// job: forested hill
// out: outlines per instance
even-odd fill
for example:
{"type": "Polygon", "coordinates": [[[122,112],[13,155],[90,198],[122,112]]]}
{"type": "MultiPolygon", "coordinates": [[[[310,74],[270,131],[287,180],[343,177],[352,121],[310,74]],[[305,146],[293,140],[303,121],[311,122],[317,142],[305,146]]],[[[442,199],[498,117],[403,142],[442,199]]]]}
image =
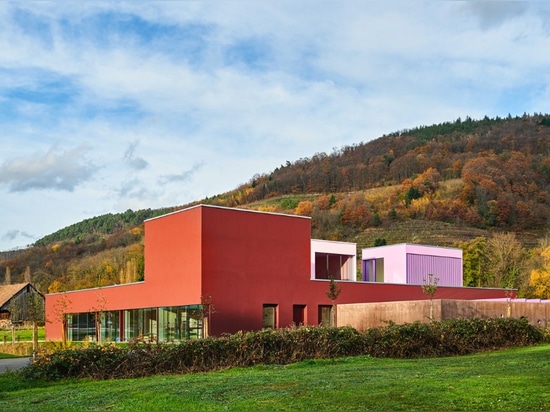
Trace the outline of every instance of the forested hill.
{"type": "MultiPolygon", "coordinates": [[[[453,245],[489,237],[492,232],[512,232],[526,247],[533,247],[545,236],[550,210],[550,115],[535,114],[514,117],[474,120],[469,118],[392,133],[369,142],[336,148],[331,154],[315,153],[309,158],[289,161],[272,171],[255,175],[245,184],[226,193],[193,202],[312,216],[313,237],[357,242],[359,248],[370,246],[377,241],[392,243],[407,242],[453,245]]],[[[55,291],[133,281],[143,276],[142,220],[185,207],[189,204],[154,210],[129,211],[90,218],[62,229],[37,241],[33,247],[19,252],[0,253],[0,281],[3,272],[16,282],[29,265],[35,283],[44,291],[55,291]]]]}
{"type": "MultiPolygon", "coordinates": [[[[249,183],[235,190],[212,199],[213,203],[236,206],[275,196],[302,193],[329,193],[354,191],[402,183],[405,179],[412,178],[433,167],[442,180],[464,177],[469,185],[474,187],[478,192],[486,191],[485,201],[498,196],[495,190],[506,192],[509,201],[521,194],[523,200],[536,200],[536,196],[521,193],[520,186],[528,187],[533,184],[538,186],[538,195],[546,195],[550,176],[550,115],[525,115],[521,117],[515,117],[475,120],[469,118],[430,126],[424,126],[387,135],[370,142],[341,147],[330,154],[320,153],[292,162],[288,161],[272,172],[254,176],[249,183]],[[487,180],[493,180],[500,188],[493,187],[487,180]]],[[[477,200],[470,197],[469,202],[477,200]]]]}

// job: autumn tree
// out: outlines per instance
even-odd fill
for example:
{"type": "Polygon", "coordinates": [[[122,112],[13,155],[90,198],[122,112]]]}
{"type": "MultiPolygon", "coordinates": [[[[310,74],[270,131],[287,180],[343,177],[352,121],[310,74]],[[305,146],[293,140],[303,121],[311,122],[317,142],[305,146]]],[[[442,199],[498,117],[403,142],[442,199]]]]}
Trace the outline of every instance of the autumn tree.
{"type": "Polygon", "coordinates": [[[523,247],[517,239],[515,233],[497,233],[488,239],[487,244],[487,255],[488,271],[489,277],[486,286],[502,288],[520,288],[526,276],[524,263],[526,258],[526,253],[523,247]]]}
{"type": "Polygon", "coordinates": [[[354,228],[363,229],[367,227],[370,221],[371,214],[368,203],[365,198],[363,193],[357,193],[344,199],[342,203],[342,211],[340,219],[343,225],[354,228]]]}
{"type": "Polygon", "coordinates": [[[329,276],[329,289],[326,293],[326,296],[330,299],[332,304],[331,313],[331,326],[337,326],[337,307],[335,303],[341,292],[341,288],[336,283],[333,276],[329,276]]]}
{"type": "Polygon", "coordinates": [[[550,299],[550,246],[546,246],[542,251],[540,255],[543,261],[540,267],[532,270],[530,274],[529,282],[529,286],[531,291],[531,296],[541,299],[550,299]]]}
{"type": "Polygon", "coordinates": [[[295,212],[297,215],[304,216],[311,216],[313,211],[313,203],[310,201],[300,201],[297,206],[295,212]]]}

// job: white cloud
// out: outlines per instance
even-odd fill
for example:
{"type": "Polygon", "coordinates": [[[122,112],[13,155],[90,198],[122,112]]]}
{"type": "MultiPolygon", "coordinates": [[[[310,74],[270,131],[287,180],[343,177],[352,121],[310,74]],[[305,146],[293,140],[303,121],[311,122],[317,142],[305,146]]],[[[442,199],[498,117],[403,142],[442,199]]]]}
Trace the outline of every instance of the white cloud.
{"type": "Polygon", "coordinates": [[[12,241],[17,239],[22,238],[32,239],[33,237],[34,236],[25,232],[22,232],[18,230],[9,230],[3,234],[2,237],[3,240],[12,241]]]}
{"type": "Polygon", "coordinates": [[[72,191],[80,184],[90,179],[96,170],[92,163],[83,163],[83,159],[89,150],[86,146],[81,146],[61,153],[56,147],[52,147],[48,152],[44,153],[37,152],[26,158],[20,157],[9,159],[0,166],[0,182],[8,186],[10,192],[16,192],[34,190],[55,190],[72,191]]]}
{"type": "Polygon", "coordinates": [[[281,164],[341,146],[366,141],[397,130],[469,116],[477,117],[549,111],[549,26],[550,6],[543,2],[445,2],[375,1],[319,2],[314,0],[266,2],[244,0],[228,2],[10,2],[0,4],[0,182],[5,213],[0,217],[0,251],[29,241],[22,233],[40,237],[82,219],[107,212],[182,204],[233,189],[257,173],[267,173],[281,164]]]}

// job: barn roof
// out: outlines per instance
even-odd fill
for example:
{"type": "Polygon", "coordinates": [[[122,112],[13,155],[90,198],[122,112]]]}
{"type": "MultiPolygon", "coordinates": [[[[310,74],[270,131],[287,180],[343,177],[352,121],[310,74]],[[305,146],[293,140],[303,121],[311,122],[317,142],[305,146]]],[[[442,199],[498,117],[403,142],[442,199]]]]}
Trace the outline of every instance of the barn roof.
{"type": "Polygon", "coordinates": [[[7,303],[17,294],[30,283],[17,283],[19,284],[0,285],[0,308],[3,307],[7,303]]]}

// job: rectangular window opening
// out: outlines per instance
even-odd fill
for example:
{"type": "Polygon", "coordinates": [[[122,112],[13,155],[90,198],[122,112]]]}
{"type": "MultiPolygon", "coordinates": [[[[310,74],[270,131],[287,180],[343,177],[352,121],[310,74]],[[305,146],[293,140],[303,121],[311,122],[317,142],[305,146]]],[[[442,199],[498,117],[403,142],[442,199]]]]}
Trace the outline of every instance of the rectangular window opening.
{"type": "Polygon", "coordinates": [[[301,326],[306,324],[306,305],[293,305],[293,322],[294,326],[301,326]]]}
{"type": "Polygon", "coordinates": [[[332,306],[330,305],[321,305],[319,306],[318,315],[318,322],[320,326],[332,326],[332,306]]]}
{"type": "Polygon", "coordinates": [[[384,258],[377,258],[375,259],[366,259],[362,261],[362,280],[368,282],[377,282],[384,283],[384,258]]]}
{"type": "Polygon", "coordinates": [[[263,318],[262,327],[267,328],[276,329],[278,325],[277,324],[278,319],[277,318],[277,311],[278,305],[274,304],[263,304],[263,318]]]}

